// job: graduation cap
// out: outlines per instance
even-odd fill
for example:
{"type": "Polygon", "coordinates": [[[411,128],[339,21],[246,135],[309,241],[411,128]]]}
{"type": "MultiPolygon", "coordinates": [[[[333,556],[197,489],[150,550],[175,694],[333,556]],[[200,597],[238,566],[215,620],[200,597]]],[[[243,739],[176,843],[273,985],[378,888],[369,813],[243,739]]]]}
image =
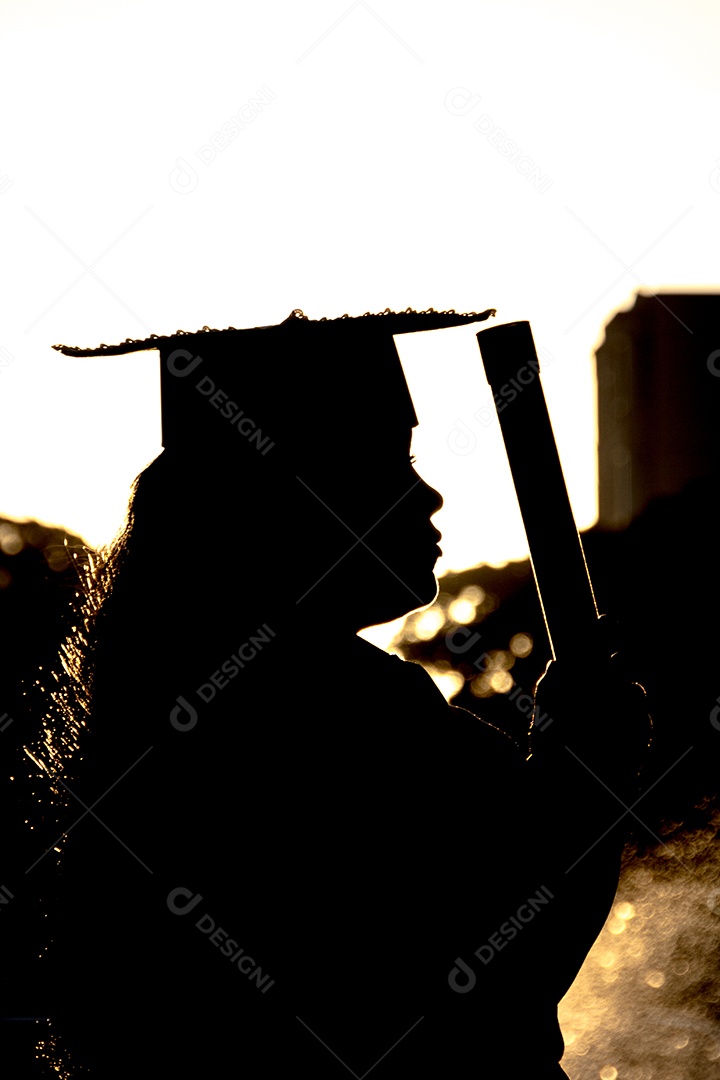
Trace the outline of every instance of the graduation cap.
{"type": "Polygon", "coordinates": [[[291,454],[316,460],[338,451],[340,438],[377,429],[379,425],[414,426],[418,423],[393,339],[394,335],[452,327],[486,320],[495,309],[461,314],[454,311],[391,311],[354,317],[312,320],[296,308],[281,324],[251,328],[215,330],[206,327],[196,332],[127,340],[118,345],[81,348],[58,345],[52,347],[69,357],[111,356],[152,349],[161,351],[162,446],[176,452],[213,452],[221,445],[245,445],[263,456],[291,454]]]}

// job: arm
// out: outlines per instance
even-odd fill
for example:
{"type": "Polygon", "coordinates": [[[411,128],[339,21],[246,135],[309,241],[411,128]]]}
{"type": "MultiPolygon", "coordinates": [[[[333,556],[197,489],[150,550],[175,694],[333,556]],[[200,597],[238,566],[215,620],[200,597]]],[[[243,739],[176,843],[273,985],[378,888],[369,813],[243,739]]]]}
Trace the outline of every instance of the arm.
{"type": "Polygon", "coordinates": [[[651,723],[647,713],[644,690],[625,675],[620,655],[604,660],[599,649],[592,663],[587,661],[583,667],[552,662],[536,690],[536,712],[551,719],[543,722],[542,730],[531,727],[531,753],[526,763],[528,795],[540,810],[537,820],[538,857],[554,880],[558,898],[542,951],[548,958],[554,954],[558,999],[566,992],[611,910],[617,886],[621,858],[631,815],[629,811],[639,795],[639,773],[650,738],[651,723]]]}

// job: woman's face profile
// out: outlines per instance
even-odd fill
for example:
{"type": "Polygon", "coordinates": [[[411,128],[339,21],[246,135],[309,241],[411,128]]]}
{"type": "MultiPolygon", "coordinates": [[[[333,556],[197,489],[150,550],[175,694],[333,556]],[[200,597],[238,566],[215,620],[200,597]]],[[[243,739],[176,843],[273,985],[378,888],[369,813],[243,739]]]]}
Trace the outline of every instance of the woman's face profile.
{"type": "Polygon", "coordinates": [[[411,427],[395,431],[373,430],[370,422],[360,436],[328,449],[327,459],[297,480],[297,517],[302,536],[300,566],[301,594],[296,608],[299,616],[324,618],[354,631],[397,618],[433,601],[438,591],[433,568],[441,552],[437,546],[441,535],[429,519],[442,507],[443,498],[418,475],[410,454],[411,427]]]}

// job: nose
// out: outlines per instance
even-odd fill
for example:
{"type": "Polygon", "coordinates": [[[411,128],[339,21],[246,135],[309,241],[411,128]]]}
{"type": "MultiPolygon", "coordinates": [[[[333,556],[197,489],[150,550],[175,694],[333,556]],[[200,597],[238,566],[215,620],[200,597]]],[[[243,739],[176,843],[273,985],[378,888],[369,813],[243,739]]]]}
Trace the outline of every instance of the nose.
{"type": "Polygon", "coordinates": [[[444,504],[444,500],[441,494],[424,480],[421,479],[421,483],[422,493],[428,506],[428,515],[432,516],[440,510],[444,504]]]}

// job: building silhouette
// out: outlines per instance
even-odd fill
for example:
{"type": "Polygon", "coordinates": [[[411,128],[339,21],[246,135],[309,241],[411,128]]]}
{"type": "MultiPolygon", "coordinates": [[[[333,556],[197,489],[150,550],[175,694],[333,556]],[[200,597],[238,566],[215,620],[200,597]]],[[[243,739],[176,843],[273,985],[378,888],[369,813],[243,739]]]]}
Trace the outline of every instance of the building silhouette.
{"type": "Polygon", "coordinates": [[[598,396],[599,527],[620,529],[631,523],[654,497],[678,493],[688,482],[720,468],[720,294],[661,293],[654,295],[637,295],[632,309],[615,314],[605,327],[605,339],[596,352],[598,396]]]}

